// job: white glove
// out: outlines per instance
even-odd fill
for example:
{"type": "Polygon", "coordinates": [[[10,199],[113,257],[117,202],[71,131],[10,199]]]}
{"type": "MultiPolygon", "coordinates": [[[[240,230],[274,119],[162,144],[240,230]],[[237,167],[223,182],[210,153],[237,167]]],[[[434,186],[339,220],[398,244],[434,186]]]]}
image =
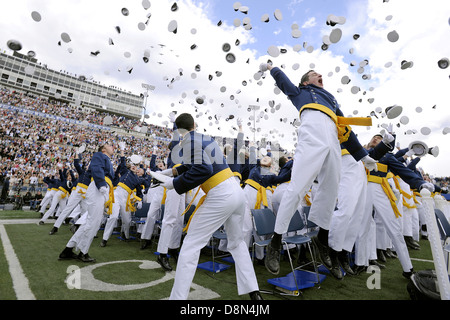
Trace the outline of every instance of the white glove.
{"type": "Polygon", "coordinates": [[[268,64],[266,63],[261,63],[259,67],[259,70],[262,72],[264,72],[268,70],[268,64]]]}
{"type": "Polygon", "coordinates": [[[389,144],[393,141],[394,141],[395,138],[388,132],[386,132],[383,137],[382,143],[383,142],[385,144],[389,144]]]}
{"type": "Polygon", "coordinates": [[[392,134],[393,132],[393,125],[390,123],[387,127],[386,129],[388,133],[392,134]]]}
{"type": "Polygon", "coordinates": [[[173,183],[173,178],[172,178],[170,179],[169,179],[165,182],[160,185],[164,187],[168,190],[170,190],[174,188],[173,183]]]}
{"type": "Polygon", "coordinates": [[[361,159],[361,160],[364,164],[366,168],[370,171],[378,171],[377,166],[377,162],[368,155],[361,159]]]}
{"type": "Polygon", "coordinates": [[[84,145],[83,143],[78,149],[77,147],[77,152],[75,153],[79,154],[83,153],[85,151],[86,147],[85,143],[84,145]]]}
{"type": "Polygon", "coordinates": [[[104,202],[107,202],[109,199],[109,191],[107,187],[105,186],[104,186],[99,189],[100,193],[102,193],[102,194],[104,198],[104,202]]]}
{"type": "Polygon", "coordinates": [[[242,119],[241,118],[237,118],[237,123],[238,127],[242,126],[242,119]]]}
{"type": "Polygon", "coordinates": [[[173,171],[171,167],[170,169],[166,169],[159,172],[160,173],[167,176],[172,177],[173,177],[173,171]]]}
{"type": "Polygon", "coordinates": [[[138,201],[136,204],[136,208],[139,209],[143,208],[142,207],[142,201],[138,201]]]}
{"type": "Polygon", "coordinates": [[[122,141],[118,143],[120,150],[124,150],[126,145],[125,142],[122,141]]]}
{"type": "Polygon", "coordinates": [[[176,118],[175,115],[175,113],[171,112],[169,114],[169,118],[171,123],[174,123],[176,118]]]}
{"type": "Polygon", "coordinates": [[[419,189],[422,190],[424,188],[430,191],[431,193],[435,191],[435,188],[433,184],[429,182],[425,182],[425,183],[421,185],[419,189]]]}
{"type": "Polygon", "coordinates": [[[413,149],[410,149],[404,154],[408,157],[410,157],[414,155],[415,153],[413,149]]]}
{"type": "Polygon", "coordinates": [[[400,142],[397,142],[396,145],[397,148],[400,149],[400,142]]]}

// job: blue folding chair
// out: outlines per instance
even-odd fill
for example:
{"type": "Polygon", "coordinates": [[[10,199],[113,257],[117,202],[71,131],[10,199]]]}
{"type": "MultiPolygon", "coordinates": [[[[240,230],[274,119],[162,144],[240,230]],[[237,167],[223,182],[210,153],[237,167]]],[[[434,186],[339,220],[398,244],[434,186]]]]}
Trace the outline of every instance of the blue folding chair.
{"type": "MultiPolygon", "coordinates": [[[[318,271],[317,262],[311,246],[312,241],[308,231],[307,233],[292,235],[294,236],[286,236],[282,238],[282,241],[286,247],[290,244],[296,245],[297,246],[306,245],[310,253],[316,276],[317,279],[316,284],[321,282],[320,276],[318,271]]],[[[293,232],[297,233],[299,232],[303,232],[307,225],[304,220],[299,211],[297,210],[294,214],[292,218],[288,227],[288,233],[293,232]]],[[[289,250],[287,250],[289,260],[292,271],[292,275],[296,286],[296,290],[294,295],[298,296],[300,293],[299,281],[298,283],[295,270],[303,268],[307,264],[294,268],[291,255],[289,250]]],[[[311,286],[308,283],[306,286],[307,287],[311,286]]]]}
{"type": "MultiPolygon", "coordinates": [[[[253,217],[254,228],[257,235],[261,237],[266,237],[271,236],[274,232],[276,218],[273,212],[268,208],[264,208],[262,209],[251,209],[251,213],[253,217]]],[[[255,251],[256,247],[266,247],[270,242],[271,238],[259,241],[253,241],[252,248],[253,254],[252,258],[254,262],[255,251]]]]}

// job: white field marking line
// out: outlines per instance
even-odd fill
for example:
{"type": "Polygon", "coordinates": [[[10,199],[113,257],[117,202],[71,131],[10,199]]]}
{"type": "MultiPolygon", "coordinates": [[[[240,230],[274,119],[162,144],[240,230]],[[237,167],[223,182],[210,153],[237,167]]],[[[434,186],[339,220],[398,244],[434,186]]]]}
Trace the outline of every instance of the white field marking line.
{"type": "Polygon", "coordinates": [[[14,289],[18,300],[36,300],[36,299],[29,286],[29,282],[25,275],[18,259],[15,253],[9,238],[7,234],[4,226],[0,224],[0,238],[3,245],[5,256],[9,266],[9,270],[12,280],[14,289]]]}
{"type": "Polygon", "coordinates": [[[427,262],[434,263],[434,260],[421,259],[415,258],[410,258],[410,260],[420,261],[423,262],[427,262]]]}

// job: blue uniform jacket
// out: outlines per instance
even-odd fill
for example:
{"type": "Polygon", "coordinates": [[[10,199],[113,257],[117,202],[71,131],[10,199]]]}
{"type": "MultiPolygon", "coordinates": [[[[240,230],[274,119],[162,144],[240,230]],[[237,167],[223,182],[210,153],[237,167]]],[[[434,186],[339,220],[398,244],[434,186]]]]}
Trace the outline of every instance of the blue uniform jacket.
{"type": "MultiPolygon", "coordinates": [[[[419,190],[420,186],[426,182],[417,175],[414,171],[409,168],[405,167],[404,164],[399,161],[395,158],[394,154],[388,153],[380,159],[378,163],[384,164],[388,166],[388,170],[392,172],[395,175],[397,175],[411,187],[411,189],[415,189],[419,190]]],[[[371,174],[377,175],[375,171],[370,173],[371,174]]]]}
{"type": "Polygon", "coordinates": [[[268,187],[277,185],[281,183],[289,181],[291,178],[291,170],[286,170],[277,175],[272,173],[266,168],[260,166],[256,166],[251,170],[248,178],[256,182],[265,188],[268,187]]]}
{"type": "MultiPolygon", "coordinates": [[[[300,87],[293,84],[280,68],[274,67],[271,71],[271,75],[275,80],[278,87],[289,99],[298,111],[306,104],[314,103],[322,105],[330,109],[338,116],[344,116],[336,100],[333,95],[324,89],[314,85],[308,85],[300,87]]],[[[358,161],[365,157],[368,154],[359,142],[354,132],[352,130],[347,141],[343,144],[352,156],[358,161]]]]}
{"type": "Polygon", "coordinates": [[[184,138],[177,149],[182,148],[183,150],[183,164],[177,168],[178,173],[182,172],[179,176],[175,177],[173,181],[174,189],[180,194],[184,193],[200,185],[214,175],[219,172],[229,167],[220,148],[215,140],[208,136],[203,135],[194,131],[190,131],[184,138]]]}
{"type": "Polygon", "coordinates": [[[119,163],[114,173],[114,175],[113,186],[117,186],[118,183],[121,176],[127,173],[128,170],[126,166],[126,158],[124,157],[120,157],[119,163]]]}
{"type": "Polygon", "coordinates": [[[293,165],[293,161],[292,159],[287,162],[286,162],[284,166],[280,169],[278,174],[279,176],[284,175],[288,172],[291,172],[292,170],[293,165]]]}
{"type": "Polygon", "coordinates": [[[127,170],[127,172],[121,175],[119,179],[119,182],[124,184],[130,188],[132,190],[136,189],[136,196],[137,196],[142,199],[143,195],[142,190],[142,186],[144,183],[144,179],[140,177],[139,177],[130,170],[127,170]]]}
{"type": "Polygon", "coordinates": [[[105,177],[108,177],[112,182],[114,179],[114,171],[109,157],[101,152],[97,152],[93,154],[90,165],[88,171],[94,181],[97,188],[100,189],[100,188],[108,185],[106,181],[105,182],[105,177]]]}
{"type": "MultiPolygon", "coordinates": [[[[81,183],[87,186],[90,184],[91,178],[90,174],[89,174],[88,170],[85,170],[84,165],[83,166],[80,162],[81,159],[78,159],[78,158],[74,160],[74,166],[78,174],[78,179],[76,184],[81,183]]],[[[76,186],[75,182],[74,185],[75,186],[76,186]]]]}
{"type": "Polygon", "coordinates": [[[59,180],[54,178],[44,177],[43,181],[47,184],[48,188],[48,189],[57,188],[59,187],[59,180]]]}

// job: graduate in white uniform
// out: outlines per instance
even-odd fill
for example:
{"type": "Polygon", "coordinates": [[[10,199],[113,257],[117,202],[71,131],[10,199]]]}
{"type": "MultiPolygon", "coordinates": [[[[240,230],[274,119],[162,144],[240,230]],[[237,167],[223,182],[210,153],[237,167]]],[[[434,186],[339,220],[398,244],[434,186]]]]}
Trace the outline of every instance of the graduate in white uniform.
{"type": "MultiPolygon", "coordinates": [[[[120,214],[121,224],[121,233],[122,239],[126,241],[129,237],[131,218],[131,212],[142,207],[142,199],[143,195],[142,190],[142,185],[144,185],[144,170],[134,163],[127,164],[122,149],[121,154],[120,175],[116,188],[114,190],[114,203],[112,207],[112,212],[109,216],[106,223],[101,243],[101,247],[105,247],[116,225],[120,214]]],[[[124,148],[123,144],[120,148],[124,148]]]]}
{"type": "Polygon", "coordinates": [[[59,184],[59,179],[57,179],[53,176],[45,176],[43,180],[47,185],[47,190],[44,197],[41,202],[39,211],[41,214],[42,217],[46,211],[47,206],[52,202],[53,197],[58,190],[59,184]]]}
{"type": "Polygon", "coordinates": [[[70,195],[72,187],[72,179],[75,179],[71,170],[67,171],[67,169],[62,167],[62,164],[59,171],[60,177],[59,185],[57,186],[58,190],[53,196],[50,208],[47,210],[39,222],[41,226],[47,219],[55,214],[58,218],[60,214],[65,208],[67,203],[67,200],[70,195]],[[70,177],[70,179],[67,178],[70,177]]]}
{"type": "Polygon", "coordinates": [[[112,182],[114,179],[114,170],[110,159],[114,153],[114,148],[110,143],[106,143],[99,147],[98,152],[94,153],[91,160],[88,171],[92,178],[92,180],[86,192],[86,202],[88,209],[86,216],[86,220],[78,229],[68,242],[66,246],[59,256],[59,259],[78,259],[84,262],[95,262],[95,259],[89,256],[88,252],[93,240],[99,229],[103,216],[105,208],[108,214],[111,214],[114,197],[113,186],[112,182]],[[77,256],[73,251],[74,249],[80,251],[77,256]]]}
{"type": "MultiPolygon", "coordinates": [[[[412,188],[419,190],[425,188],[434,192],[434,186],[426,182],[420,178],[411,170],[398,161],[392,153],[387,153],[377,162],[378,171],[371,171],[368,175],[368,189],[366,201],[365,216],[372,216],[372,211],[376,214],[385,227],[386,232],[395,248],[403,270],[402,275],[409,279],[413,272],[413,268],[403,235],[400,217],[402,217],[395,202],[397,200],[387,178],[389,170],[394,175],[398,175],[412,188]]],[[[355,264],[360,266],[363,262],[367,267],[369,258],[366,251],[365,262],[356,256],[355,264]]],[[[363,227],[359,236],[366,239],[371,233],[363,233],[365,228],[363,227]]],[[[373,240],[369,239],[369,243],[374,243],[373,240]]],[[[358,255],[359,249],[355,253],[358,255]]],[[[379,140],[374,146],[382,140],[379,140]]]]}
{"type": "Polygon", "coordinates": [[[228,242],[227,247],[235,262],[238,293],[240,295],[248,293],[252,299],[262,299],[248,249],[242,234],[242,226],[245,198],[243,191],[226,162],[218,144],[211,138],[195,132],[195,125],[193,117],[189,114],[183,113],[177,117],[175,122],[184,138],[178,146],[183,149],[183,158],[182,165],[172,170],[175,178],[170,178],[164,182],[164,186],[169,189],[175,189],[179,195],[200,185],[205,194],[199,202],[186,227],[187,234],[183,242],[178,259],[174,284],[169,299],[180,300],[187,299],[197,266],[201,249],[206,245],[215,231],[224,226],[228,242]]]}
{"type": "MultiPolygon", "coordinates": [[[[291,170],[284,171],[280,174],[276,175],[272,172],[271,173],[272,159],[268,156],[264,156],[263,158],[257,160],[257,165],[251,169],[248,178],[245,182],[244,192],[246,196],[246,211],[250,211],[252,209],[257,209],[266,208],[273,210],[270,196],[267,195],[272,192],[266,188],[289,181],[291,177],[291,170]]],[[[264,247],[256,247],[255,258],[261,261],[264,257],[264,247]]],[[[252,230],[253,238],[257,241],[265,240],[257,235],[256,231],[253,226],[252,230]]]]}
{"type": "Polygon", "coordinates": [[[85,197],[86,191],[90,182],[91,178],[88,172],[83,163],[81,163],[82,157],[82,152],[84,151],[84,147],[80,147],[77,151],[77,156],[74,160],[74,167],[78,174],[78,179],[74,185],[75,189],[71,193],[68,200],[66,206],[59,216],[50,232],[50,236],[51,235],[55,234],[61,226],[67,217],[76,209],[78,210],[80,214],[87,211],[87,205],[86,207],[85,197]]]}
{"type": "MultiPolygon", "coordinates": [[[[346,149],[342,147],[342,157],[341,176],[339,184],[338,199],[336,210],[334,211],[331,219],[328,242],[331,249],[330,253],[333,259],[337,259],[338,263],[347,274],[356,274],[350,266],[349,255],[352,251],[357,238],[361,223],[363,219],[367,190],[367,178],[366,169],[362,162],[358,162],[350,155],[346,149]]],[[[376,135],[376,137],[382,139],[382,143],[369,151],[369,155],[376,160],[380,159],[387,152],[393,150],[395,139],[393,132],[392,126],[390,126],[387,132],[382,135],[376,135]]],[[[339,279],[343,277],[340,267],[333,270],[332,275],[339,279]]]]}
{"type": "MultiPolygon", "coordinates": [[[[366,166],[373,167],[376,161],[370,158],[357,139],[349,124],[359,124],[354,117],[354,122],[343,122],[342,113],[335,98],[323,88],[323,80],[320,74],[312,70],[308,71],[302,78],[299,86],[294,85],[281,69],[265,64],[261,66],[261,71],[269,70],[279,89],[286,95],[297,109],[302,119],[298,131],[298,141],[294,156],[291,181],[281,201],[276,220],[274,236],[267,248],[265,263],[267,270],[274,274],[279,274],[279,265],[282,235],[286,233],[290,222],[301,201],[312,186],[314,179],[318,179],[318,187],[309,214],[309,220],[320,226],[318,237],[313,239],[319,250],[321,260],[327,268],[332,268],[331,262],[328,255],[328,233],[331,216],[335,208],[341,168],[341,142],[357,161],[362,160],[366,166]]],[[[359,118],[364,123],[363,119],[359,118]]]]}
{"type": "MultiPolygon", "coordinates": [[[[149,208],[147,214],[146,220],[143,227],[141,231],[141,250],[148,248],[151,244],[151,238],[154,232],[154,227],[156,222],[161,216],[162,205],[165,205],[166,193],[165,188],[158,183],[151,183],[149,192],[151,198],[149,208]]],[[[157,147],[154,147],[150,162],[150,171],[162,171],[166,169],[166,164],[162,161],[157,162],[157,147]]]]}

